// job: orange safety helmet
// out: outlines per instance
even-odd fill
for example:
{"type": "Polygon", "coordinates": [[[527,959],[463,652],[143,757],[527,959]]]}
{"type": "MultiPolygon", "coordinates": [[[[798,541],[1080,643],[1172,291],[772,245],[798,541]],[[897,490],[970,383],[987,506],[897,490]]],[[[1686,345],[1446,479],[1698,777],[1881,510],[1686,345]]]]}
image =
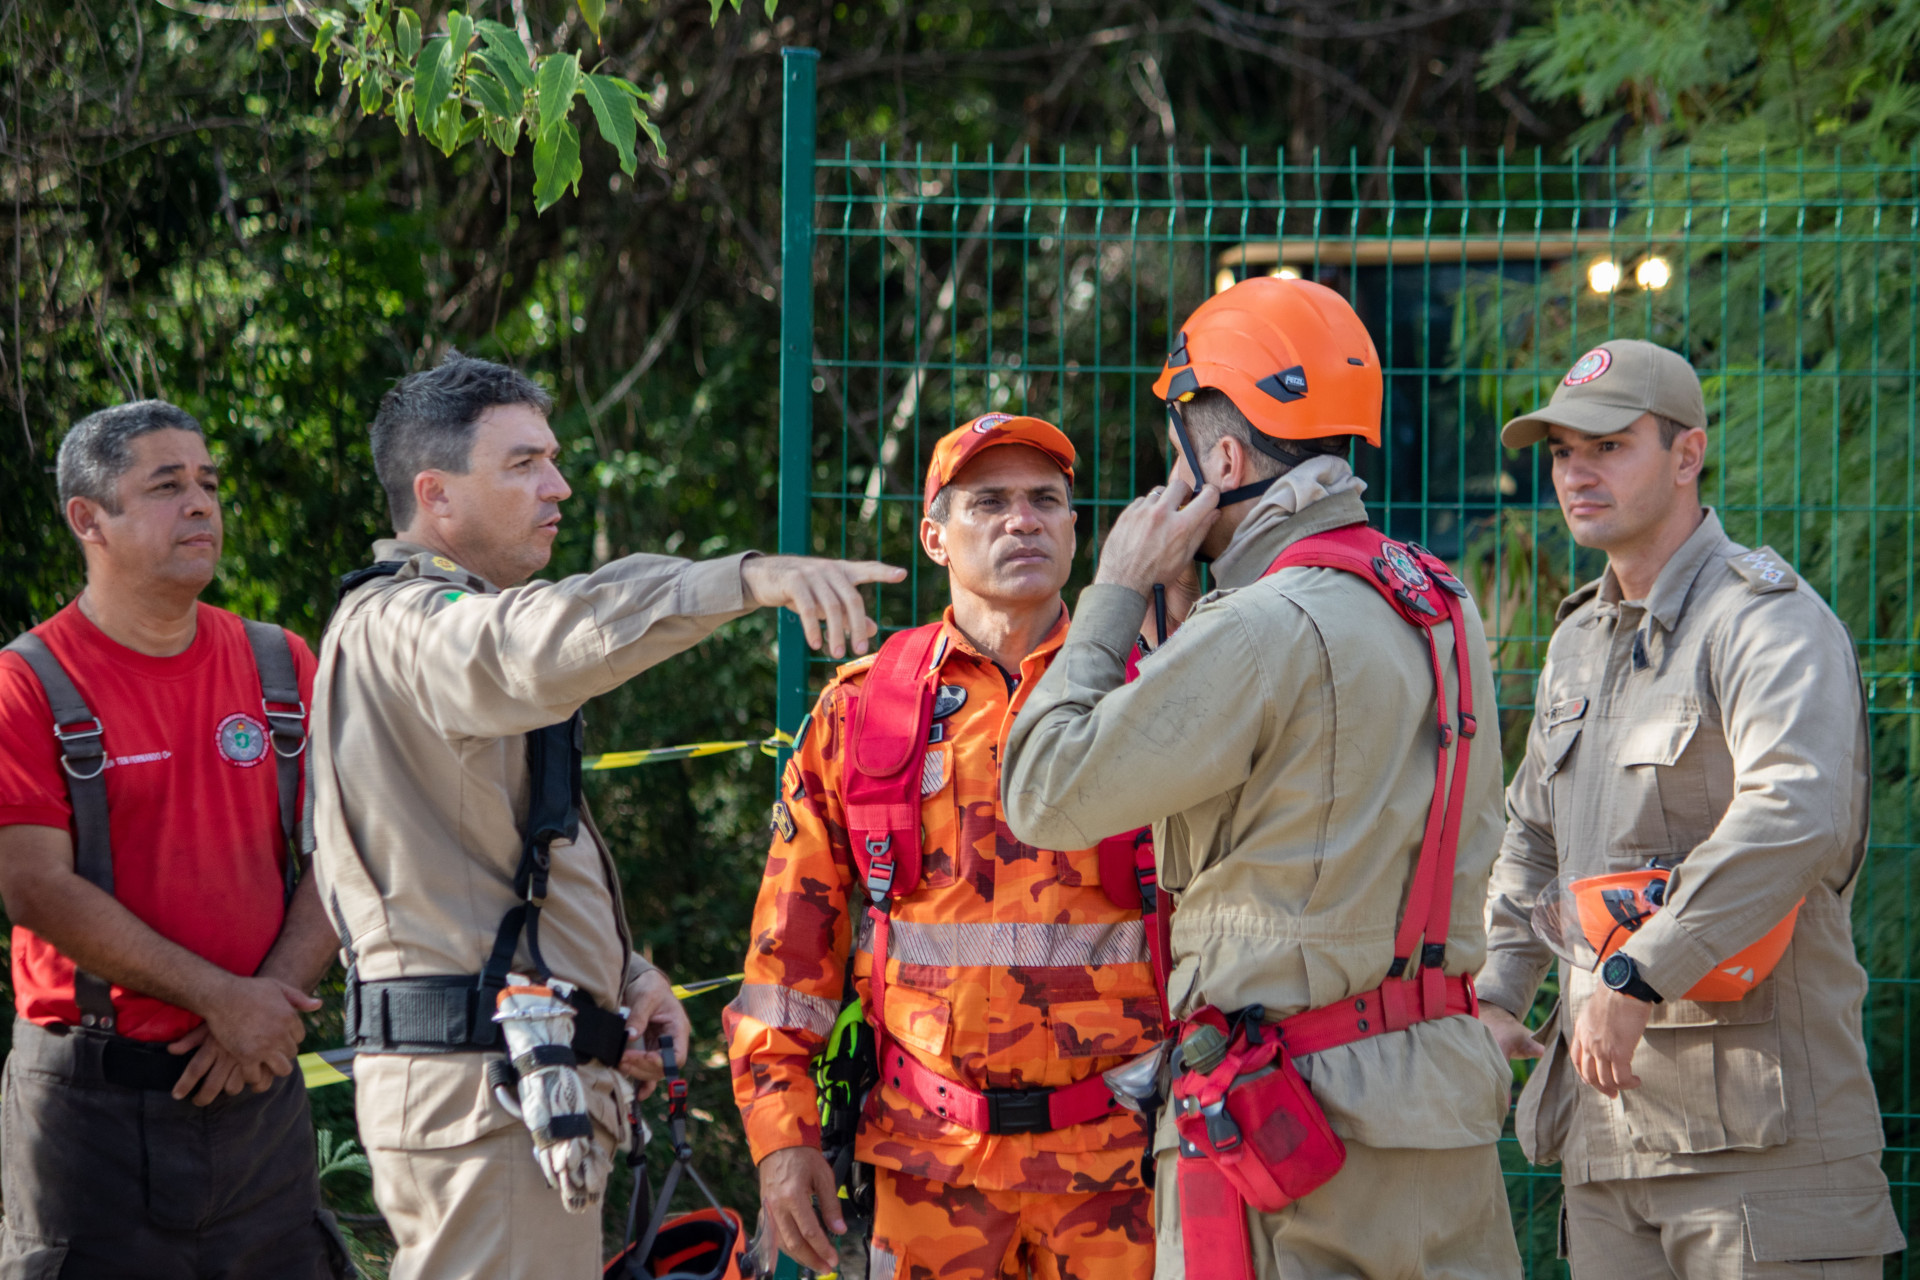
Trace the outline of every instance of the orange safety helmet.
{"type": "MultiPolygon", "coordinates": [[[[1594,969],[1612,955],[1664,904],[1670,868],[1651,866],[1633,871],[1572,879],[1559,889],[1561,914],[1570,900],[1574,920],[1561,922],[1563,934],[1568,923],[1577,924],[1579,939],[1592,949],[1594,969]]],[[[1684,995],[1688,999],[1708,1003],[1741,1000],[1772,972],[1789,944],[1803,897],[1783,919],[1756,942],[1726,958],[1684,995]]],[[[1536,907],[1536,929],[1541,918],[1536,907]]],[[[1561,945],[1553,948],[1567,954],[1561,945]]]]}
{"type": "MultiPolygon", "coordinates": [[[[1333,290],[1308,280],[1258,277],[1238,283],[1204,302],[1185,323],[1152,390],[1167,403],[1175,431],[1197,483],[1202,475],[1179,406],[1204,387],[1223,391],[1254,428],[1253,445],[1284,461],[1297,462],[1300,456],[1275,442],[1355,435],[1378,447],[1384,384],[1378,355],[1370,336],[1349,302],[1333,290]]],[[[1221,505],[1258,495],[1270,481],[1223,493],[1221,505]]]]}

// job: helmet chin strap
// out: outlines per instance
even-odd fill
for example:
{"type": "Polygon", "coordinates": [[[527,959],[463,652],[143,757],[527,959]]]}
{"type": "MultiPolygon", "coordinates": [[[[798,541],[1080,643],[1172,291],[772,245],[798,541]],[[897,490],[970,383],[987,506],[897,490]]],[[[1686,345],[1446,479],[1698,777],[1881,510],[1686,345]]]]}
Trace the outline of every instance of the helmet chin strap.
{"type": "MultiPolygon", "coordinates": [[[[1166,406],[1181,448],[1197,487],[1206,483],[1197,452],[1193,445],[1179,403],[1170,399],[1166,406]]],[[[1280,477],[1274,476],[1252,482],[1221,493],[1218,504],[1221,508],[1258,497],[1265,493],[1280,477]]]]}

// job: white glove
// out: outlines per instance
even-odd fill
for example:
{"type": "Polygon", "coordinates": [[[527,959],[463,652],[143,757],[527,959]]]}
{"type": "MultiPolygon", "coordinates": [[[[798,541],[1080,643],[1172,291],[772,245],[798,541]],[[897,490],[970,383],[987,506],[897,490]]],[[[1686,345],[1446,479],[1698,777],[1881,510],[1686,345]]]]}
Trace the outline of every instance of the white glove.
{"type": "Polygon", "coordinates": [[[515,1089],[494,1077],[494,1094],[503,1106],[525,1124],[534,1138],[534,1155],[548,1184],[558,1189],[568,1212],[583,1213],[602,1199],[611,1170],[613,1158],[594,1138],[583,1086],[571,1050],[575,1011],[565,998],[572,990],[569,984],[534,985],[525,975],[509,974],[507,987],[499,994],[494,1020],[501,1024],[517,1082],[515,1089]]]}

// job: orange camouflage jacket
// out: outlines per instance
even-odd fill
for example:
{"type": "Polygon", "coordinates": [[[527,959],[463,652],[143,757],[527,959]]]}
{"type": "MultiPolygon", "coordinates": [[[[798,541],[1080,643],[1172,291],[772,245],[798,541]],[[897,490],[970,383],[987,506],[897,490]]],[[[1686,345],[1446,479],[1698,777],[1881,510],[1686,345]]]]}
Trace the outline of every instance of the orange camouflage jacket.
{"type": "MultiPolygon", "coordinates": [[[[1066,617],[1011,678],[964,639],[947,611],[939,682],[965,695],[957,710],[936,719],[923,776],[923,876],[919,887],[895,900],[885,1007],[889,1035],[931,1069],[976,1088],[1068,1085],[1118,1065],[1150,1048],[1164,1034],[1140,916],[1116,907],[1101,889],[1096,850],[1048,851],[1023,844],[1010,833],[1000,810],[1000,762],[1013,717],[1065,639],[1066,617]]],[[[856,989],[866,1004],[871,961],[866,903],[847,838],[840,792],[849,694],[859,688],[871,658],[843,665],[818,702],[783,776],[766,874],[756,903],[745,984],[724,1015],[735,1093],[755,1161],[783,1147],[819,1143],[819,1116],[811,1068],[840,1009],[850,948],[856,989]]],[[[861,1127],[856,1153],[864,1161],[942,1183],[1044,1193],[1087,1192],[1137,1186],[1146,1133],[1131,1111],[1051,1133],[987,1135],[970,1132],[908,1102],[883,1081],[861,1127]]]]}

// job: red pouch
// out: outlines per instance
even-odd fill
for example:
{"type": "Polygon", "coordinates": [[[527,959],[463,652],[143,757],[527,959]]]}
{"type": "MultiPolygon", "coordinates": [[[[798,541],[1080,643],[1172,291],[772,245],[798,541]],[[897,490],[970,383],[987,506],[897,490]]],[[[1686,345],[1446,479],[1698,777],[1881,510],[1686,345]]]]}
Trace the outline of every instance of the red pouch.
{"type": "Polygon", "coordinates": [[[1234,1026],[1225,1059],[1210,1073],[1183,1072],[1171,1091],[1183,1159],[1202,1159],[1213,1165],[1246,1203],[1260,1212],[1275,1212],[1327,1183],[1343,1166],[1347,1151],[1284,1049],[1277,1031],[1252,1022],[1234,1026]],[[1248,1041],[1249,1029],[1258,1041],[1248,1041]]]}

